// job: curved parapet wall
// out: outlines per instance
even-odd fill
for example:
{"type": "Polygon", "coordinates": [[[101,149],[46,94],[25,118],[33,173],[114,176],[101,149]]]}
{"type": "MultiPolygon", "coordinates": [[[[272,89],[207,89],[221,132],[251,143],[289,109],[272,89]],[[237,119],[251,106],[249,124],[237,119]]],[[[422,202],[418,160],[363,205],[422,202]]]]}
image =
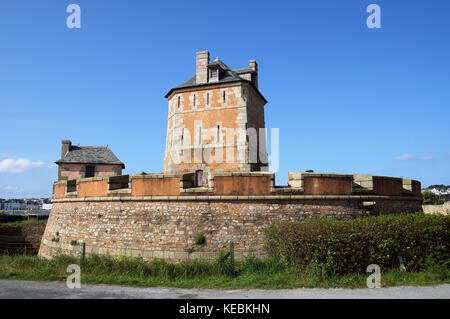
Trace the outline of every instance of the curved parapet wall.
{"type": "Polygon", "coordinates": [[[364,175],[301,173],[289,173],[289,187],[275,187],[274,175],[269,173],[226,173],[212,175],[203,187],[192,187],[190,176],[161,174],[139,175],[129,177],[99,178],[82,179],[75,182],[65,181],[55,183],[52,209],[42,241],[39,254],[44,257],[51,257],[59,254],[80,255],[80,244],[84,243],[86,253],[135,256],[141,256],[146,259],[163,258],[175,261],[199,257],[214,258],[229,247],[230,242],[234,243],[236,259],[240,259],[250,252],[258,256],[263,257],[263,230],[274,223],[287,221],[291,222],[313,217],[330,217],[343,219],[382,213],[386,214],[421,211],[420,183],[412,180],[364,175]],[[195,245],[195,237],[200,234],[205,237],[204,245],[195,245]]]}

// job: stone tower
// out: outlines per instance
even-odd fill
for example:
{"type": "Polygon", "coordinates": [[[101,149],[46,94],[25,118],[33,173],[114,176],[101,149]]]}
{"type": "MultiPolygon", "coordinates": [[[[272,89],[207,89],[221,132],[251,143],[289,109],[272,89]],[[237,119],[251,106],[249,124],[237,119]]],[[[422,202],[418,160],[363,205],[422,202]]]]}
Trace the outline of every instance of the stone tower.
{"type": "Polygon", "coordinates": [[[256,61],[250,59],[248,68],[233,70],[217,58],[211,63],[208,51],[201,51],[196,53],[196,74],[185,83],[170,90],[166,96],[168,100],[168,123],[164,164],[164,173],[198,172],[205,177],[211,172],[246,172],[267,170],[267,159],[264,112],[264,106],[267,102],[258,89],[258,70],[256,61]]]}

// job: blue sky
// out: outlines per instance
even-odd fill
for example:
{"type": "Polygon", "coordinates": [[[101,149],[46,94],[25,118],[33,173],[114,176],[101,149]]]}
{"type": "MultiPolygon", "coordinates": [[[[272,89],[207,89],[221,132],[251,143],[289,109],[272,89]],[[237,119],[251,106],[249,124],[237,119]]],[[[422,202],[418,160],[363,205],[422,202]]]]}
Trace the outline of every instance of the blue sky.
{"type": "Polygon", "coordinates": [[[259,65],[259,88],[268,101],[265,111],[267,128],[280,128],[280,166],[276,179],[278,185],[287,184],[287,172],[308,170],[344,173],[363,173],[414,178],[420,180],[425,187],[431,184],[450,184],[450,149],[449,136],[450,102],[450,46],[449,1],[384,1],[376,0],[332,1],[120,1],[80,0],[28,1],[1,1],[0,11],[0,198],[51,196],[53,181],[57,179],[57,167],[52,163],[60,157],[60,140],[67,138],[80,145],[108,145],[126,165],[125,173],[162,172],[167,114],[167,103],[164,96],[171,88],[189,79],[195,73],[195,51],[208,49],[213,59],[217,56],[232,68],[247,67],[249,59],[256,59],[259,65]],[[68,29],[66,8],[71,2],[81,6],[81,29],[68,29]],[[368,29],[366,6],[376,2],[381,8],[381,29],[368,29]]]}

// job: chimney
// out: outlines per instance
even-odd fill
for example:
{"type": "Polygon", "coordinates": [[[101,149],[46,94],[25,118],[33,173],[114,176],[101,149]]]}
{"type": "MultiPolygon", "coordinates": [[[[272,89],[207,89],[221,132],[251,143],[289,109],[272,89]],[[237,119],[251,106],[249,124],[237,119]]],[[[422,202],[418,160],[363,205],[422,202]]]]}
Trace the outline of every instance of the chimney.
{"type": "Polygon", "coordinates": [[[69,151],[72,144],[70,140],[62,140],[61,154],[61,158],[65,158],[64,157],[69,151]]]}
{"type": "Polygon", "coordinates": [[[254,60],[249,60],[249,69],[253,71],[254,71],[255,74],[252,74],[252,82],[257,89],[258,87],[258,66],[256,61],[254,60]]]}
{"type": "Polygon", "coordinates": [[[208,81],[208,67],[207,67],[209,63],[209,51],[200,51],[196,53],[196,83],[199,84],[207,83],[208,81]]]}

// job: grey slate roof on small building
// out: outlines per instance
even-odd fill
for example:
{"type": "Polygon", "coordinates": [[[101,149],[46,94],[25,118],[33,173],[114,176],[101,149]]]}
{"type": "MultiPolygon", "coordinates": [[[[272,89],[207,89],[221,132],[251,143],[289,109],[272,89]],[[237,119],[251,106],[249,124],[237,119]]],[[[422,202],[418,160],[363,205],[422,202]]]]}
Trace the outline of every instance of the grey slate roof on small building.
{"type": "Polygon", "coordinates": [[[125,166],[115,155],[108,147],[84,146],[70,146],[70,149],[64,157],[59,160],[55,162],[56,164],[69,163],[95,164],[115,164],[122,165],[123,169],[125,166]]]}

